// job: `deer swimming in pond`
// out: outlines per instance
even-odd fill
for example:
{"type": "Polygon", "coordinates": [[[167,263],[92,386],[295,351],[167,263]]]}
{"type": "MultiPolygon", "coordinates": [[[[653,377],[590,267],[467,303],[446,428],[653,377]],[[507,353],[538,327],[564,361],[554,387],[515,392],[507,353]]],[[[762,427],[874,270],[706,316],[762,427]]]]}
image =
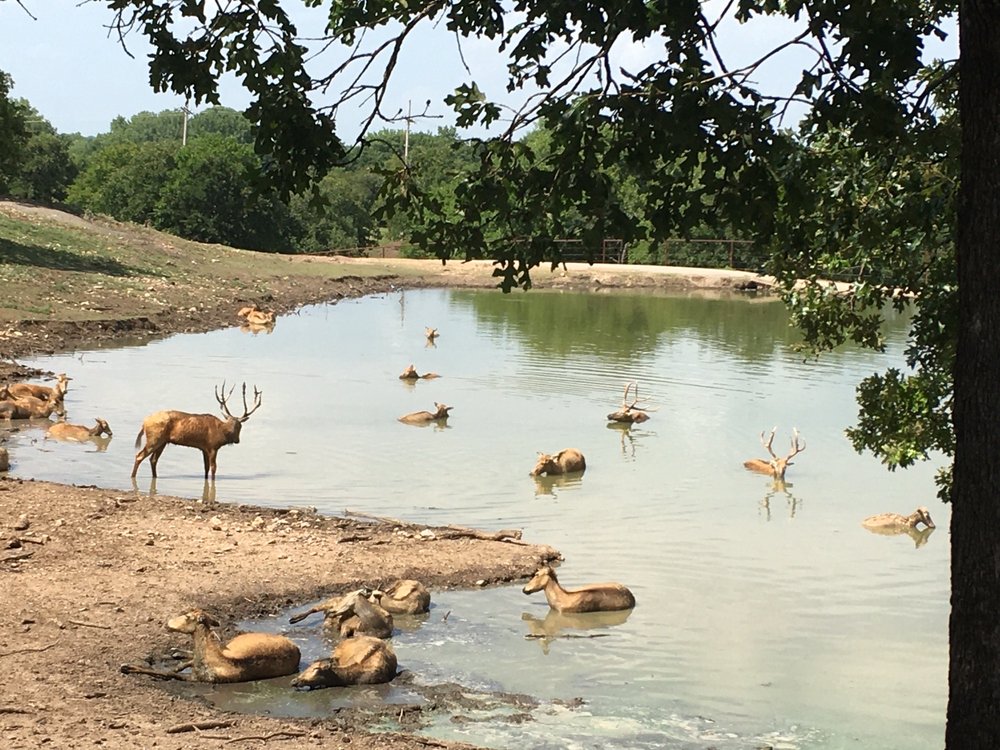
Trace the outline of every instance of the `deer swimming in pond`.
{"type": "Polygon", "coordinates": [[[252,408],[248,406],[245,382],[242,389],[244,412],[240,417],[233,416],[228,409],[227,400],[233,389],[226,393],[224,382],[221,391],[216,387],[215,396],[226,419],[222,420],[211,414],[194,414],[172,410],[155,412],[146,417],[136,438],[135,446],[137,450],[144,434],[146,439],[144,447],[137,453],[131,476],[135,477],[142,461],[149,456],[153,478],[157,476],[156,468],[159,457],[168,444],[198,448],[203,454],[205,476],[207,480],[210,472],[214,481],[216,474],[216,459],[219,449],[225,445],[239,443],[242,424],[261,406],[262,393],[254,387],[254,404],[252,408]]]}
{"type": "Polygon", "coordinates": [[[554,455],[539,453],[535,467],[531,470],[530,475],[535,476],[545,475],[549,476],[583,472],[586,468],[585,458],[580,451],[570,448],[561,451],[554,455]]]}
{"type": "Polygon", "coordinates": [[[410,381],[415,381],[421,379],[434,379],[441,376],[436,373],[431,373],[419,374],[416,370],[413,364],[409,364],[399,376],[399,380],[410,381]]]}
{"type": "Polygon", "coordinates": [[[139,666],[123,665],[121,671],[127,674],[136,673],[166,678],[211,683],[228,683],[252,681],[294,674],[299,668],[300,650],[288,637],[267,633],[247,633],[238,635],[223,645],[212,629],[221,624],[203,610],[195,609],[168,620],[166,626],[169,631],[193,635],[193,651],[191,660],[172,670],[157,670],[139,666]],[[189,667],[191,671],[188,676],[180,673],[189,667]]]}
{"type": "Polygon", "coordinates": [[[113,432],[107,422],[101,418],[96,418],[96,424],[92,427],[62,422],[54,423],[47,431],[46,436],[57,439],[82,442],[94,438],[98,438],[105,435],[109,437],[113,436],[113,432]]]}
{"type": "Polygon", "coordinates": [[[426,338],[429,343],[434,343],[435,340],[439,335],[437,328],[425,327],[425,334],[426,338]]]}
{"type": "Polygon", "coordinates": [[[530,594],[542,590],[550,607],[561,613],[575,613],[632,609],[635,605],[635,598],[628,588],[618,583],[604,583],[592,584],[573,589],[564,589],[559,583],[554,570],[549,566],[542,566],[523,588],[523,593],[530,594]]]}
{"type": "Polygon", "coordinates": [[[391,645],[382,639],[361,635],[342,639],[334,648],[330,658],[316,661],[307,666],[291,683],[292,687],[309,689],[364,684],[378,684],[390,682],[396,675],[397,667],[397,658],[391,645]]]}
{"type": "Polygon", "coordinates": [[[622,401],[622,405],[618,410],[607,415],[607,420],[614,422],[625,424],[638,424],[646,421],[650,418],[646,408],[637,405],[639,399],[638,394],[638,384],[635,382],[626,383],[622,401]],[[630,403],[628,400],[629,391],[633,385],[635,388],[635,397],[630,403]]]}
{"type": "Polygon", "coordinates": [[[442,422],[448,419],[449,413],[453,408],[437,402],[434,403],[436,408],[435,412],[425,411],[419,411],[407,414],[398,418],[398,421],[407,424],[427,424],[431,422],[442,422]]]}
{"type": "Polygon", "coordinates": [[[931,518],[929,511],[926,507],[921,506],[908,516],[895,513],[884,513],[868,517],[862,521],[862,525],[869,529],[893,529],[904,530],[908,528],[915,529],[920,523],[929,528],[936,528],[935,524],[931,518]]]}
{"type": "Polygon", "coordinates": [[[763,430],[760,435],[761,443],[771,455],[771,459],[751,459],[744,462],[744,468],[759,473],[767,474],[779,480],[784,479],[787,467],[791,464],[791,459],[806,448],[805,442],[800,440],[798,429],[793,429],[790,452],[783,458],[779,458],[771,448],[777,427],[771,430],[769,438],[765,439],[763,430]]]}

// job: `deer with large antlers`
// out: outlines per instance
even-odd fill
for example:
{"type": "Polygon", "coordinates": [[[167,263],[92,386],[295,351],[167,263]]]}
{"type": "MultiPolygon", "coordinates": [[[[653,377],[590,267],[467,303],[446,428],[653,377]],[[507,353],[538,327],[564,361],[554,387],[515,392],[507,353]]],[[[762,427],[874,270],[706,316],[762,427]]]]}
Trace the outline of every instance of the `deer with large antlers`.
{"type": "Polygon", "coordinates": [[[135,477],[141,462],[149,456],[153,478],[157,476],[156,468],[158,460],[167,444],[198,448],[203,454],[206,481],[210,471],[213,482],[216,475],[216,458],[218,450],[225,445],[239,443],[242,425],[261,405],[261,392],[254,386],[254,403],[251,409],[247,403],[246,383],[242,388],[244,412],[240,417],[233,416],[228,409],[227,401],[235,386],[226,393],[224,382],[221,390],[215,388],[215,396],[226,419],[222,420],[211,414],[194,414],[171,410],[154,412],[145,418],[136,439],[135,446],[137,450],[144,433],[146,438],[145,446],[137,452],[131,476],[135,477]]]}
{"type": "Polygon", "coordinates": [[[636,424],[641,423],[649,419],[648,409],[637,405],[639,400],[638,391],[638,384],[635,382],[626,383],[622,400],[622,405],[618,410],[607,415],[607,420],[625,424],[636,424]],[[635,388],[635,397],[630,403],[628,400],[629,391],[634,386],[635,388]]]}
{"type": "Polygon", "coordinates": [[[744,462],[744,467],[752,471],[770,475],[778,480],[783,480],[787,467],[791,463],[791,459],[806,448],[805,442],[800,440],[798,429],[793,429],[793,435],[791,441],[791,449],[786,457],[780,458],[773,452],[772,445],[777,427],[774,427],[766,440],[763,430],[760,435],[761,442],[770,454],[771,459],[752,459],[744,462]]]}

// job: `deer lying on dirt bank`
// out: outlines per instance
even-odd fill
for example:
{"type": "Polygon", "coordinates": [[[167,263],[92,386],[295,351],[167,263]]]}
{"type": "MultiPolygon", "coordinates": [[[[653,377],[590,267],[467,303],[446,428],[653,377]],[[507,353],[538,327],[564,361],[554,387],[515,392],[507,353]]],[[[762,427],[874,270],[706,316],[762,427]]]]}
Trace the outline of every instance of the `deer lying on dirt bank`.
{"type": "Polygon", "coordinates": [[[61,416],[65,416],[65,410],[61,398],[44,401],[35,397],[27,396],[19,399],[0,401],[0,419],[10,420],[29,419],[48,419],[53,412],[61,416]]]}
{"type": "Polygon", "coordinates": [[[622,405],[618,410],[607,415],[607,420],[625,424],[637,424],[646,421],[650,418],[645,408],[637,406],[638,398],[638,384],[635,382],[626,383],[622,401],[622,405]],[[629,390],[634,386],[635,388],[635,397],[631,403],[628,402],[629,390]]]}
{"type": "Polygon", "coordinates": [[[101,418],[96,418],[96,424],[92,427],[61,422],[54,424],[47,430],[46,436],[57,439],[76,441],[83,441],[105,435],[112,437],[113,433],[107,422],[101,418]]]}
{"type": "Polygon", "coordinates": [[[324,628],[337,630],[343,639],[358,635],[365,635],[377,638],[390,638],[393,630],[393,616],[379,605],[367,599],[369,591],[361,589],[326,601],[298,615],[291,617],[289,622],[294,624],[303,620],[312,614],[320,612],[324,614],[324,628]]]}
{"type": "Polygon", "coordinates": [[[431,595],[427,588],[421,583],[415,580],[403,579],[395,582],[384,590],[374,589],[368,598],[390,614],[421,614],[429,611],[431,595]]]}
{"type": "Polygon", "coordinates": [[[195,609],[168,620],[166,626],[169,631],[193,635],[193,648],[192,659],[173,670],[158,670],[140,666],[122,665],[120,670],[126,674],[143,674],[165,678],[210,683],[228,683],[254,681],[293,674],[299,669],[300,649],[286,636],[267,633],[247,633],[238,635],[223,645],[211,628],[219,626],[219,622],[202,610],[195,609]],[[191,671],[188,676],[180,673],[189,667],[191,671]]]}
{"type": "Polygon", "coordinates": [[[207,414],[193,414],[172,410],[155,412],[146,417],[136,438],[135,446],[137,450],[144,434],[147,442],[137,454],[131,475],[135,477],[141,462],[149,456],[153,478],[157,477],[156,466],[159,458],[167,444],[197,448],[203,453],[205,477],[215,479],[217,451],[225,445],[239,443],[242,424],[261,406],[262,393],[254,387],[254,404],[251,409],[247,403],[246,382],[242,388],[244,411],[242,417],[234,417],[228,409],[227,400],[235,386],[225,393],[225,382],[221,391],[216,387],[215,397],[226,420],[207,414]]]}
{"type": "Polygon", "coordinates": [[[772,445],[777,427],[771,430],[769,438],[765,439],[763,430],[760,435],[761,442],[767,450],[771,456],[771,460],[763,459],[752,459],[744,462],[744,468],[759,473],[768,474],[778,480],[783,480],[787,468],[791,463],[791,459],[806,448],[804,441],[800,444],[799,430],[793,428],[793,436],[791,440],[791,449],[786,457],[780,458],[773,452],[772,445]]]}
{"type": "Polygon", "coordinates": [[[450,410],[454,407],[448,406],[435,402],[436,411],[432,412],[424,410],[407,414],[398,418],[398,421],[408,424],[426,424],[432,422],[444,421],[448,419],[450,410]]]}
{"type": "Polygon", "coordinates": [[[420,379],[434,379],[440,377],[440,375],[433,373],[426,373],[422,375],[416,371],[413,364],[410,364],[402,373],[398,378],[402,380],[414,381],[420,379]]]}
{"type": "Polygon", "coordinates": [[[50,386],[28,383],[16,383],[6,387],[10,399],[18,400],[29,396],[43,401],[47,401],[56,399],[62,401],[68,389],[68,383],[71,379],[64,373],[60,373],[55,386],[50,386]]]}
{"type": "Polygon", "coordinates": [[[929,511],[926,507],[921,506],[908,516],[895,513],[885,513],[872,516],[861,521],[863,526],[870,529],[897,529],[901,531],[908,529],[915,529],[920,523],[924,524],[929,528],[936,528],[935,524],[931,518],[929,511]]]}
{"type": "Polygon", "coordinates": [[[311,689],[339,686],[388,683],[396,676],[397,666],[397,658],[390,644],[382,639],[361,635],[341,640],[335,647],[330,658],[316,661],[305,668],[291,683],[293,687],[311,689]]]}
{"type": "Polygon", "coordinates": [[[561,587],[554,571],[550,566],[542,566],[523,588],[523,593],[530,594],[542,590],[550,607],[561,613],[575,613],[632,609],[635,605],[635,598],[628,588],[618,583],[599,583],[568,590],[561,587]]]}
{"type": "Polygon", "coordinates": [[[565,449],[554,455],[540,453],[536,464],[530,473],[531,476],[539,476],[543,474],[549,476],[566,474],[585,471],[586,465],[585,459],[582,453],[575,449],[565,449]]]}

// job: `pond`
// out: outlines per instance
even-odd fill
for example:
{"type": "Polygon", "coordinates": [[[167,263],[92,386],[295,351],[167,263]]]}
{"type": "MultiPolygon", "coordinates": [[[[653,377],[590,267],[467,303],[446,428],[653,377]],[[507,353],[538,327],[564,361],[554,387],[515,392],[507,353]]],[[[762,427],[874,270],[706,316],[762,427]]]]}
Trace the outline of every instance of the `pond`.
{"type": "MultiPolygon", "coordinates": [[[[311,307],[280,319],[272,334],[249,335],[237,329],[179,336],[142,346],[50,357],[30,363],[75,377],[66,404],[75,423],[103,416],[116,432],[104,449],[41,440],[41,431],[26,429],[10,439],[18,476],[129,489],[134,437],[144,415],[161,407],[215,413],[214,386],[246,382],[263,391],[263,405],[244,426],[241,444],[220,451],[216,499],[271,505],[309,505],[331,514],[352,510],[427,523],[453,523],[489,529],[522,527],[527,540],[555,545],[567,558],[559,570],[564,586],[609,579],[626,583],[636,595],[638,607],[622,622],[555,622],[541,594],[525,597],[517,585],[488,591],[438,591],[430,618],[394,638],[400,664],[424,682],[459,682],[472,688],[531,694],[544,700],[528,723],[494,719],[431,726],[429,734],[498,747],[741,748],[935,748],[943,745],[947,684],[949,588],[949,507],[936,502],[932,464],[890,474],[873,457],[854,454],[843,432],[855,419],[854,387],[863,376],[901,362],[907,320],[891,319],[885,355],[847,348],[815,361],[804,361],[782,305],[772,300],[623,294],[515,293],[423,289],[311,307]],[[743,460],[764,455],[758,434],[776,426],[775,452],[785,453],[793,426],[806,442],[782,489],[743,468],[743,460]],[[939,528],[929,536],[877,536],[859,526],[862,517],[886,511],[907,512],[927,504],[939,528]],[[538,451],[555,452],[570,446],[584,452],[588,467],[582,479],[538,483],[528,475],[538,451]],[[653,418],[627,431],[608,427],[604,416],[619,405],[626,381],[636,381],[653,418]],[[446,428],[403,426],[395,418],[438,402],[455,407],[446,428]],[[409,364],[443,377],[407,385],[396,377],[409,364]],[[426,343],[424,326],[441,330],[435,346],[426,343]]],[[[154,486],[146,463],[139,470],[138,490],[199,498],[205,493],[200,455],[191,449],[167,447],[154,486]]],[[[272,712],[327,710],[333,698],[272,698],[263,693],[272,712]]],[[[320,657],[324,644],[306,642],[306,657],[320,657]]]]}

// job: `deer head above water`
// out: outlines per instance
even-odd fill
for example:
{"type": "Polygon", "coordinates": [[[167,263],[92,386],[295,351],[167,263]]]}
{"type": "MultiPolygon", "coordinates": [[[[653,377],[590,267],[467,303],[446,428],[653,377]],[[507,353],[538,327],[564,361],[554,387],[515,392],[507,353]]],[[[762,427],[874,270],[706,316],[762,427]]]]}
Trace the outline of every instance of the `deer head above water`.
{"type": "Polygon", "coordinates": [[[171,444],[198,448],[203,454],[206,480],[210,471],[213,481],[216,475],[216,458],[218,450],[225,445],[239,443],[242,424],[260,407],[262,394],[254,387],[254,405],[248,407],[246,383],[242,388],[244,412],[240,417],[233,416],[228,409],[227,400],[235,386],[231,387],[227,394],[224,382],[221,391],[216,387],[215,397],[226,420],[209,414],[193,414],[172,410],[155,412],[146,417],[137,436],[135,446],[137,450],[144,433],[146,438],[145,446],[137,452],[131,476],[135,478],[140,463],[149,456],[153,478],[157,477],[156,464],[166,445],[171,444]]]}
{"type": "Polygon", "coordinates": [[[806,448],[805,442],[800,440],[798,429],[793,429],[790,452],[783,458],[779,458],[771,448],[777,427],[774,427],[766,440],[763,430],[760,435],[761,442],[769,453],[772,459],[751,459],[744,462],[744,467],[752,471],[770,475],[776,479],[780,480],[784,478],[787,466],[791,465],[791,459],[806,448]]]}
{"type": "Polygon", "coordinates": [[[635,382],[626,383],[621,406],[618,410],[607,415],[607,420],[625,424],[636,424],[644,422],[650,418],[645,407],[636,406],[639,400],[638,393],[638,384],[635,382]],[[635,390],[635,397],[630,403],[628,400],[629,391],[634,386],[635,390]]]}

